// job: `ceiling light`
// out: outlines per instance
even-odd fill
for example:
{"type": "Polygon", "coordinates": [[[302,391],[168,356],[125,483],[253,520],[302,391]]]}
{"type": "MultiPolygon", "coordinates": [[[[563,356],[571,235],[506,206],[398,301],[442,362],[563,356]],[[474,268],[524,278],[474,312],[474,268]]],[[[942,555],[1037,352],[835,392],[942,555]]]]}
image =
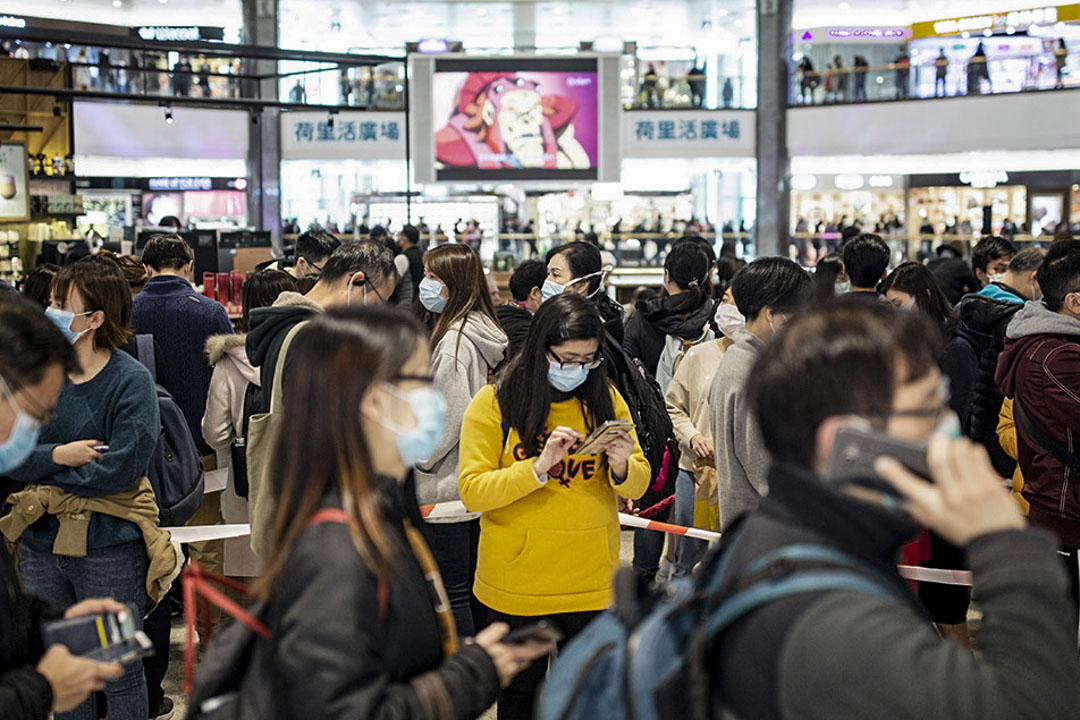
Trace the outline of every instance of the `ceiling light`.
{"type": "Polygon", "coordinates": [[[113,0],[112,5],[115,8],[121,8],[123,5],[122,0],[113,0]]]}
{"type": "Polygon", "coordinates": [[[849,9],[850,8],[850,4],[846,2],[843,2],[839,4],[839,9],[843,11],[845,11],[849,9]]]}
{"type": "Polygon", "coordinates": [[[160,103],[164,110],[164,119],[165,123],[171,125],[174,121],[171,105],[167,103],[160,103]]]}
{"type": "Polygon", "coordinates": [[[477,14],[480,16],[487,16],[488,12],[487,8],[481,7],[477,9],[477,14]]]}
{"type": "Polygon", "coordinates": [[[554,14],[558,16],[566,15],[568,11],[565,6],[556,6],[553,11],[554,14]]]}

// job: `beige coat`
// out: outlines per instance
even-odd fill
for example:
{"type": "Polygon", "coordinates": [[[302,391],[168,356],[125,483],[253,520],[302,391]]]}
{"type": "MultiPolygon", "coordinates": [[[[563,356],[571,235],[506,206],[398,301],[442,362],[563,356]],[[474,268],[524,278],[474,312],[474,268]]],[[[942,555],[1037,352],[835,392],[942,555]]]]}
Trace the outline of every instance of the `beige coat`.
{"type": "Polygon", "coordinates": [[[680,444],[681,453],[679,469],[692,472],[696,456],[691,447],[690,441],[699,433],[711,439],[710,419],[708,399],[712,378],[729,342],[725,338],[696,345],[687,352],[674,375],[665,397],[667,409],[674,427],[674,433],[680,444]]]}
{"type": "MultiPolygon", "coordinates": [[[[244,397],[249,382],[260,386],[260,373],[248,360],[245,348],[245,336],[232,334],[211,337],[207,339],[206,353],[213,370],[204,414],[201,425],[204,439],[217,453],[217,467],[228,473],[227,486],[221,496],[222,514],[226,523],[245,523],[249,522],[248,501],[236,494],[231,471],[230,446],[234,439],[242,435],[244,397]]],[[[232,576],[245,577],[257,575],[260,568],[259,561],[252,551],[247,538],[225,540],[225,574],[232,576]]]]}

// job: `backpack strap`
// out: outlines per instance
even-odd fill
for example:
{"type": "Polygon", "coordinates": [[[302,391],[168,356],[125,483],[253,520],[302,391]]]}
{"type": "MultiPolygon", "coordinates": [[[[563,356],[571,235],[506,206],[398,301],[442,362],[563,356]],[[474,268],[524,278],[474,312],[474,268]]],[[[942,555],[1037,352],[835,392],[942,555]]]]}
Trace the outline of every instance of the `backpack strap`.
{"type": "Polygon", "coordinates": [[[1030,437],[1040,446],[1075,474],[1080,475],[1080,457],[1070,452],[1052,438],[1040,428],[1034,424],[1022,408],[1018,398],[1013,398],[1013,405],[1014,416],[1030,437]]]}
{"type": "Polygon", "coordinates": [[[157,377],[156,360],[154,346],[154,338],[152,334],[136,334],[136,341],[137,360],[148,369],[155,383],[159,382],[157,377]]]}
{"type": "Polygon", "coordinates": [[[272,383],[269,410],[271,414],[281,411],[283,379],[284,368],[288,352],[296,335],[302,327],[306,325],[308,321],[303,321],[298,323],[289,330],[282,343],[275,365],[275,372],[272,383]]]}

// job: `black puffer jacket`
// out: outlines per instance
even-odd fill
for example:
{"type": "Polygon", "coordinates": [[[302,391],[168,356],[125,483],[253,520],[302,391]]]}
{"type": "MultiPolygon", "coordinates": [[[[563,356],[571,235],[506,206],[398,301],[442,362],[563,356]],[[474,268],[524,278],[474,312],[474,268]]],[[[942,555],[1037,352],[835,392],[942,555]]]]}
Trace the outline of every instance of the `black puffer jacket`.
{"type": "Polygon", "coordinates": [[[659,361],[664,349],[666,337],[670,335],[689,341],[700,339],[705,329],[712,321],[716,305],[712,299],[702,296],[696,305],[678,313],[674,307],[685,299],[682,294],[674,296],[666,296],[649,300],[639,301],[626,329],[623,345],[628,354],[640,361],[651,375],[656,376],[659,361]]]}
{"type": "MultiPolygon", "coordinates": [[[[330,522],[306,528],[290,550],[267,612],[272,641],[260,644],[258,662],[269,669],[278,718],[337,720],[365,718],[382,720],[448,718],[463,720],[479,717],[494,701],[500,684],[492,660],[478,645],[468,645],[449,658],[443,657],[438,621],[433,608],[431,590],[405,536],[404,522],[420,523],[412,483],[400,488],[393,480],[382,480],[383,507],[392,541],[398,549],[394,560],[386,612],[380,613],[377,578],[359,556],[344,525],[330,522]]],[[[326,504],[340,507],[339,499],[326,504]]]]}
{"type": "Polygon", "coordinates": [[[53,701],[53,695],[49,682],[34,668],[44,651],[41,640],[40,627],[42,620],[59,617],[37,598],[24,594],[20,588],[13,561],[4,544],[0,542],[0,718],[7,720],[45,720],[49,715],[53,701]]]}
{"type": "Polygon", "coordinates": [[[995,468],[1003,477],[1011,477],[1017,463],[1001,449],[996,431],[1000,411],[1004,397],[994,379],[999,355],[1003,349],[1006,329],[1014,314],[1023,308],[1022,304],[993,299],[976,293],[965,297],[957,307],[961,322],[971,331],[967,334],[974,346],[979,359],[970,413],[966,429],[968,436],[985,446],[989,452],[995,468]]]}

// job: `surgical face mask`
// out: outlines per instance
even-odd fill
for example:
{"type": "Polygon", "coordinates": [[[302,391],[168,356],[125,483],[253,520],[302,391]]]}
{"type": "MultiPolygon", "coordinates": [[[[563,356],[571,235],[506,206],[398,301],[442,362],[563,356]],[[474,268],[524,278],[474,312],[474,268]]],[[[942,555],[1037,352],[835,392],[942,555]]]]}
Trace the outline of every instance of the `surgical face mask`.
{"type": "Polygon", "coordinates": [[[75,332],[71,327],[74,317],[91,315],[93,311],[76,314],[72,312],[59,309],[58,308],[48,307],[45,312],[49,317],[57,326],[72,345],[90,329],[75,332]]]}
{"type": "Polygon", "coordinates": [[[848,294],[851,292],[851,285],[850,281],[844,281],[842,282],[838,282],[834,284],[834,291],[837,296],[848,294]]]}
{"type": "MultiPolygon", "coordinates": [[[[542,301],[545,302],[550,299],[565,292],[566,288],[596,276],[603,276],[604,270],[585,275],[579,278],[575,278],[565,284],[560,284],[549,278],[545,282],[541,289],[542,295],[542,301]]],[[[590,295],[590,297],[600,290],[598,287],[596,291],[590,295]]]]}
{"type": "Polygon", "coordinates": [[[1003,283],[1005,279],[1005,274],[995,274],[993,275],[989,275],[988,278],[991,283],[1003,283]]]}
{"type": "Polygon", "coordinates": [[[40,430],[40,422],[28,413],[21,409],[16,402],[13,394],[4,380],[0,377],[0,388],[4,397],[16,414],[16,417],[8,437],[0,446],[0,476],[19,467],[29,456],[37,444],[40,430]]]}
{"type": "Polygon", "coordinates": [[[962,429],[960,421],[956,413],[950,410],[938,422],[933,431],[933,435],[942,435],[951,439],[957,439],[963,436],[962,429]]]}
{"type": "MultiPolygon", "coordinates": [[[[774,324],[771,318],[767,318],[771,330],[774,337],[778,332],[778,330],[774,324]]],[[[787,319],[784,316],[776,313],[777,317],[778,317],[787,319]]]]}
{"type": "Polygon", "coordinates": [[[907,311],[914,309],[916,303],[916,299],[913,295],[908,301],[901,305],[899,309],[907,311]]]}
{"type": "Polygon", "coordinates": [[[443,437],[447,407],[446,399],[434,387],[426,386],[404,392],[385,382],[382,387],[391,394],[407,402],[416,422],[415,426],[409,430],[384,419],[378,420],[382,425],[394,433],[397,446],[402,463],[408,467],[412,467],[429,458],[438,447],[443,437]]]}
{"type": "MultiPolygon", "coordinates": [[[[355,278],[351,278],[347,290],[346,306],[351,306],[351,296],[355,281],[355,278]]],[[[368,285],[371,284],[365,279],[362,284],[362,303],[367,304],[366,298],[368,285]]],[[[372,290],[378,299],[380,303],[385,304],[386,301],[372,284],[372,290]]]]}
{"type": "Polygon", "coordinates": [[[744,328],[746,323],[745,318],[738,310],[737,306],[729,305],[719,305],[716,310],[714,319],[718,328],[725,337],[731,338],[734,333],[744,328]]]}
{"type": "Polygon", "coordinates": [[[556,389],[565,393],[571,392],[582,385],[587,379],[590,370],[582,365],[576,364],[563,368],[559,362],[549,360],[548,381],[556,389]]]}
{"type": "Polygon", "coordinates": [[[436,313],[442,313],[448,302],[448,298],[441,297],[441,293],[444,285],[438,281],[426,277],[421,280],[419,287],[419,298],[422,305],[431,312],[436,313]]]}

